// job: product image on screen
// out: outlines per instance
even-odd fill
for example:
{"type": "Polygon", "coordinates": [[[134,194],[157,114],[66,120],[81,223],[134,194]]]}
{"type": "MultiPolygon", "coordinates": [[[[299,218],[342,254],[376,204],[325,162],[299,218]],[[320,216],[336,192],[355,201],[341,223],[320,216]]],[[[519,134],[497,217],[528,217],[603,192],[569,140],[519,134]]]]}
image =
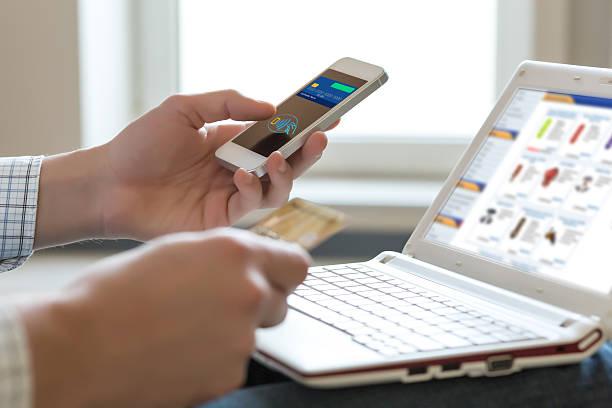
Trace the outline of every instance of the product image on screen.
{"type": "Polygon", "coordinates": [[[232,141],[237,144],[266,157],[283,146],[288,142],[366,83],[367,81],[334,70],[328,69],[303,89],[280,104],[277,108],[277,112],[269,119],[255,123],[232,141]]]}
{"type": "Polygon", "coordinates": [[[508,265],[523,271],[544,274],[553,278],[607,293],[612,288],[612,273],[609,256],[612,239],[612,99],[581,95],[519,89],[497,121],[445,204],[441,208],[426,235],[426,239],[508,265]]]}

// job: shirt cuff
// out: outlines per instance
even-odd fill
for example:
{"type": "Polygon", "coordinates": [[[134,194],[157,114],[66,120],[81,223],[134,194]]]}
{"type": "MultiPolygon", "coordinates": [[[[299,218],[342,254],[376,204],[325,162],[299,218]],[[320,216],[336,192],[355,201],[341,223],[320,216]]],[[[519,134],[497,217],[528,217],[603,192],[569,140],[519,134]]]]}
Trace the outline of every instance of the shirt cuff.
{"type": "Polygon", "coordinates": [[[0,305],[0,407],[23,408],[31,408],[32,404],[32,380],[30,370],[30,359],[26,334],[18,317],[16,308],[8,304],[4,303],[0,305]]]}
{"type": "Polygon", "coordinates": [[[32,253],[34,243],[40,172],[42,160],[42,156],[31,156],[28,157],[0,158],[0,272],[13,269],[22,264],[32,253]]]}

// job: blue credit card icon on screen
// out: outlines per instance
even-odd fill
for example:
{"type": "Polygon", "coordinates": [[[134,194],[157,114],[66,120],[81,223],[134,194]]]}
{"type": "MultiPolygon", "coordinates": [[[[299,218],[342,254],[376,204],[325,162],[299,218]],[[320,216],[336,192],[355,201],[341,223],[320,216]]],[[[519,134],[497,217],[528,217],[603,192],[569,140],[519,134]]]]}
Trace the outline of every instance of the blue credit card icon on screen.
{"type": "Polygon", "coordinates": [[[320,76],[308,86],[297,94],[299,96],[303,98],[330,108],[335,106],[356,90],[355,87],[330,79],[326,77],[320,76]]]}

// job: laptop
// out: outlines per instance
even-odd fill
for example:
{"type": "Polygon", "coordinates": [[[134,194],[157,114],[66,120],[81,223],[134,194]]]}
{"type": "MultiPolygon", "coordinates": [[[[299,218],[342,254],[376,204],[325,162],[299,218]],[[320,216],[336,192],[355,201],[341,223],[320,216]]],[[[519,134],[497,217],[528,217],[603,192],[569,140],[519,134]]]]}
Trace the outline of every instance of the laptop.
{"type": "Polygon", "coordinates": [[[537,367],[576,363],[593,354],[612,331],[612,271],[610,254],[612,238],[612,70],[527,61],[518,68],[499,101],[409,239],[402,253],[386,251],[367,262],[313,267],[304,283],[288,298],[289,309],[286,320],[277,327],[257,330],[255,359],[311,387],[337,387],[388,382],[413,382],[462,376],[497,376],[537,367]]]}

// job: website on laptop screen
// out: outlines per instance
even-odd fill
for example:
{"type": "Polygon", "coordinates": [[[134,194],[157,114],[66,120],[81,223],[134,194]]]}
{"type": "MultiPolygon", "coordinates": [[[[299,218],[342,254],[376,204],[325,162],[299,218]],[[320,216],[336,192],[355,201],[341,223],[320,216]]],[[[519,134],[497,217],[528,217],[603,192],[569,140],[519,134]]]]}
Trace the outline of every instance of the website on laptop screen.
{"type": "Polygon", "coordinates": [[[607,293],[612,286],[612,99],[520,89],[516,93],[492,130],[426,234],[426,239],[468,251],[527,272],[537,272],[607,293]]]}

